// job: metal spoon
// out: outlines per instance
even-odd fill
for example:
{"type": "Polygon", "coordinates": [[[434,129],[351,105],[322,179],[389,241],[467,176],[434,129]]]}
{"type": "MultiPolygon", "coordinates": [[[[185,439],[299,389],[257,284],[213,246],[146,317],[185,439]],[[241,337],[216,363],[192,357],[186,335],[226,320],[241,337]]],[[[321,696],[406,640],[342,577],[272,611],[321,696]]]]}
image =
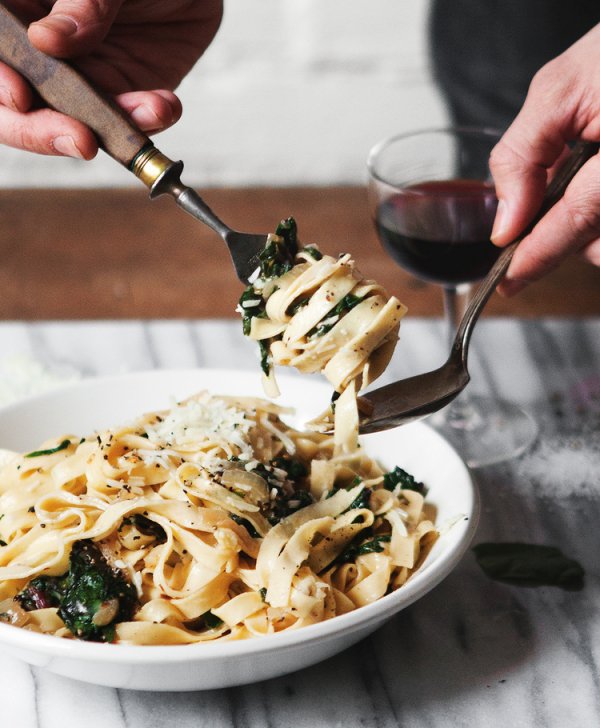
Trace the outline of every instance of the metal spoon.
{"type": "Polygon", "coordinates": [[[258,254],[266,244],[267,236],[238,232],[227,226],[209,207],[195,191],[180,181],[183,162],[173,162],[156,148],[150,139],[134,126],[122,110],[92,87],[87,80],[65,62],[45,55],[30,44],[25,25],[0,3],[0,59],[26,78],[49,106],[83,122],[95,132],[102,148],[112,157],[144,182],[150,189],[150,198],[165,194],[171,195],[182,209],[217,232],[227,245],[238,277],[245,283],[258,266],[258,254]]]}
{"type": "Polygon", "coordinates": [[[468,347],[475,323],[497,284],[505,273],[517,246],[543,216],[562,196],[569,182],[588,159],[597,153],[600,147],[599,143],[578,142],[547,188],[542,205],[536,216],[523,233],[513,242],[503,249],[496,262],[476,291],[458,327],[448,360],[438,369],[402,380],[374,390],[360,397],[360,408],[363,413],[360,422],[360,432],[364,434],[388,429],[420,419],[440,410],[452,401],[468,384],[470,377],[467,366],[468,347]]]}

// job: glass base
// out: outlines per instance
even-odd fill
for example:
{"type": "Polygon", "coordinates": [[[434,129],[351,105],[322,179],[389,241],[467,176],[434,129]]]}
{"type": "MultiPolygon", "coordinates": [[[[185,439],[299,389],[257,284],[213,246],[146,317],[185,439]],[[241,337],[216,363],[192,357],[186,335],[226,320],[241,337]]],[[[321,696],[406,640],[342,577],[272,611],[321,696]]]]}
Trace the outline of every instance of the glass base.
{"type": "Polygon", "coordinates": [[[534,419],[520,407],[510,402],[482,396],[470,396],[466,398],[460,397],[453,403],[440,412],[430,417],[428,421],[457,451],[469,467],[478,467],[495,464],[517,457],[526,451],[536,440],[538,433],[538,427],[534,419]]]}

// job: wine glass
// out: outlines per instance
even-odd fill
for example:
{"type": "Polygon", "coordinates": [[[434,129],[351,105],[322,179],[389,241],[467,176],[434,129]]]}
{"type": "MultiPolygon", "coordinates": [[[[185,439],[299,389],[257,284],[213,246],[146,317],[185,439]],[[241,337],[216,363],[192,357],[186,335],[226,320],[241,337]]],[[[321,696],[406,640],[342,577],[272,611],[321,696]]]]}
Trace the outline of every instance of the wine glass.
{"type": "MultiPolygon", "coordinates": [[[[468,303],[475,282],[485,276],[501,251],[489,241],[497,204],[497,200],[489,168],[489,154],[501,135],[494,130],[469,127],[452,128],[420,130],[387,138],[374,146],[368,157],[370,209],[382,246],[398,264],[416,277],[442,286],[449,352],[457,326],[468,303]]],[[[430,419],[431,424],[450,441],[471,467],[497,463],[519,455],[529,447],[537,436],[538,428],[531,416],[514,403],[489,397],[474,396],[467,390],[450,405],[430,419]]]]}

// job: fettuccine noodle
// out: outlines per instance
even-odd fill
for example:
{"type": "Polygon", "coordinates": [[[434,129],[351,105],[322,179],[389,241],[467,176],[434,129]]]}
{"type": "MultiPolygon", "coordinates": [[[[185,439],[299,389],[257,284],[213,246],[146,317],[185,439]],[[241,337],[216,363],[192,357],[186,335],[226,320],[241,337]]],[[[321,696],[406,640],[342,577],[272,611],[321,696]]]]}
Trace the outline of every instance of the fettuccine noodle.
{"type": "Polygon", "coordinates": [[[383,288],[374,281],[364,279],[349,254],[342,254],[337,258],[321,254],[316,246],[298,247],[295,221],[290,218],[280,223],[276,234],[269,236],[265,249],[260,256],[260,266],[252,282],[241,297],[238,308],[243,317],[244,333],[261,344],[264,390],[270,397],[278,394],[273,365],[291,366],[305,373],[322,372],[334,389],[335,404],[311,423],[315,430],[328,431],[334,425],[337,451],[351,453],[356,449],[358,434],[357,394],[382,374],[391,359],[398,337],[400,322],[407,309],[395,296],[389,297],[383,288]]]}
{"type": "Polygon", "coordinates": [[[44,443],[40,450],[13,457],[0,471],[0,619],[27,629],[64,637],[142,645],[174,645],[266,635],[319,622],[371,603],[405,583],[423,559],[438,533],[428,516],[422,487],[386,472],[363,451],[336,455],[333,437],[321,433],[296,431],[280,419],[286,411],[262,399],[222,397],[201,393],[163,412],[146,414],[130,424],[81,438],[68,435],[44,443]]]}

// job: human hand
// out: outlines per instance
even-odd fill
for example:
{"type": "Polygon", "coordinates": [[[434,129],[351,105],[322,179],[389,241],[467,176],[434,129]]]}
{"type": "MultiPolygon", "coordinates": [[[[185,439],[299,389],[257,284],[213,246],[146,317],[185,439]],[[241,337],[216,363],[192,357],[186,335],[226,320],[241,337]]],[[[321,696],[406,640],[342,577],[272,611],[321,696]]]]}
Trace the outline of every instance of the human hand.
{"type": "MultiPolygon", "coordinates": [[[[543,67],[533,78],[524,106],[491,154],[490,165],[499,201],[492,237],[493,242],[501,246],[508,244],[527,226],[539,208],[548,182],[568,151],[567,142],[577,139],[600,142],[600,24],[562,54],[543,67]]],[[[517,247],[505,278],[497,288],[501,294],[510,296],[555,268],[572,253],[580,253],[592,264],[600,266],[600,156],[596,155],[585,164],[572,180],[563,197],[543,217],[517,247]]]]}
{"type": "MultiPolygon", "coordinates": [[[[74,0],[6,0],[5,5],[27,25],[30,43],[48,55],[69,59],[96,88],[110,95],[140,129],[148,134],[165,130],[181,117],[181,103],[173,91],[208,46],[217,31],[222,16],[222,0],[74,0]]],[[[98,151],[98,142],[92,131],[81,122],[48,108],[40,108],[28,82],[8,66],[0,62],[0,143],[36,153],[92,159],[98,151]]]]}

